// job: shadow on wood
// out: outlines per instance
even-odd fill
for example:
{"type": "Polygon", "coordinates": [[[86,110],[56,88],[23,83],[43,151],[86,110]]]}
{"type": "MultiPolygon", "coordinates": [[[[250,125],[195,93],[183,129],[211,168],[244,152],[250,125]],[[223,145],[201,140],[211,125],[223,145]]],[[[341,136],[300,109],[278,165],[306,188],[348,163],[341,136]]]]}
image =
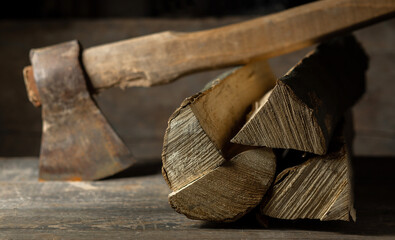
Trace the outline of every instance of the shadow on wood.
{"type": "MultiPolygon", "coordinates": [[[[350,222],[334,221],[323,222],[312,220],[295,220],[293,221],[268,218],[267,220],[269,229],[285,231],[294,230],[318,231],[335,232],[350,235],[359,235],[380,236],[387,235],[395,236],[395,230],[394,226],[395,220],[395,193],[391,190],[395,184],[395,179],[392,170],[395,166],[395,160],[393,157],[371,158],[365,157],[365,158],[358,157],[353,159],[355,187],[355,206],[357,213],[357,221],[354,223],[350,222]]],[[[226,223],[219,224],[215,223],[204,223],[199,227],[213,229],[262,229],[263,227],[257,224],[254,213],[251,213],[233,223],[226,224],[226,223]]]]}

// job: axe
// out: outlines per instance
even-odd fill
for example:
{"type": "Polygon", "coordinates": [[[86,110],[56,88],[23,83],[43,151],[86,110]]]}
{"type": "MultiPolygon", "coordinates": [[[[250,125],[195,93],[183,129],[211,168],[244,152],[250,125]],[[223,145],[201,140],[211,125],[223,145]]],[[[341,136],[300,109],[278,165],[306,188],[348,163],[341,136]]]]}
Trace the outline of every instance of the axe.
{"type": "Polygon", "coordinates": [[[76,40],[44,48],[31,50],[30,58],[32,65],[24,68],[24,78],[29,100],[36,106],[42,106],[43,129],[40,156],[40,180],[93,180],[110,176],[132,165],[134,161],[128,149],[108,123],[91,97],[88,89],[94,92],[113,87],[148,87],[168,83],[184,75],[203,70],[237,65],[268,58],[291,52],[316,43],[330,37],[357,29],[393,16],[395,11],[395,0],[322,0],[256,19],[215,29],[189,33],[173,32],[169,31],[89,48],[83,51],[76,40]]]}

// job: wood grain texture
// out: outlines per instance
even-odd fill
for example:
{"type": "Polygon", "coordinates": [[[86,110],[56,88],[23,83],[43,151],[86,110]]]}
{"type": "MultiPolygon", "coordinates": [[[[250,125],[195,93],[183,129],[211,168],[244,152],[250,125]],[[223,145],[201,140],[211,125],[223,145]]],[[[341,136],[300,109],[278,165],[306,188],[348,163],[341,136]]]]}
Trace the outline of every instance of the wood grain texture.
{"type": "Polygon", "coordinates": [[[367,57],[361,47],[352,36],[334,39],[324,44],[319,45],[315,51],[309,54],[278,81],[270,96],[264,96],[265,100],[254,114],[232,140],[232,142],[247,145],[299,150],[322,155],[326,153],[335,127],[347,109],[357,102],[365,90],[365,72],[367,68],[367,57]]]}
{"type": "Polygon", "coordinates": [[[227,145],[229,145],[229,141],[239,130],[244,121],[244,116],[252,102],[258,99],[265,93],[275,86],[275,78],[270,67],[266,61],[260,61],[251,63],[245,66],[223,73],[218,77],[200,94],[193,99],[193,103],[190,106],[204,131],[215,145],[217,149],[221,150],[225,154],[227,145]]]}
{"type": "Polygon", "coordinates": [[[276,157],[270,149],[253,149],[242,152],[211,171],[180,189],[169,194],[169,201],[172,207],[178,212],[183,214],[192,219],[198,219],[210,221],[227,222],[231,222],[240,218],[259,204],[273,180],[276,167],[276,157]]]}
{"type": "Polygon", "coordinates": [[[232,70],[216,79],[212,83],[210,87],[202,92],[195,95],[185,100],[177,110],[170,117],[164,139],[162,158],[164,175],[168,182],[170,187],[174,191],[197,179],[209,171],[221,165],[226,159],[229,146],[229,141],[233,134],[238,131],[244,119],[244,115],[247,111],[250,104],[256,100],[269,89],[274,86],[274,78],[266,62],[256,62],[241,68],[232,70]]]}
{"type": "Polygon", "coordinates": [[[392,190],[395,180],[392,170],[395,162],[393,158],[355,158],[356,196],[356,207],[358,211],[358,222],[352,223],[339,221],[331,222],[309,221],[273,221],[268,230],[253,223],[256,219],[242,219],[234,223],[222,224],[191,220],[175,212],[169,205],[167,198],[169,190],[160,174],[124,178],[93,182],[37,182],[38,168],[38,158],[2,158],[0,162],[0,239],[90,239],[94,240],[105,239],[250,239],[351,239],[393,239],[395,234],[394,226],[395,218],[395,196],[392,190]]]}
{"type": "Polygon", "coordinates": [[[182,33],[169,31],[87,49],[82,56],[83,63],[92,83],[95,88],[108,88],[114,86],[126,87],[139,86],[150,86],[169,82],[185,74],[196,71],[246,63],[258,58],[267,58],[290,52],[311,45],[337,33],[353,30],[384,18],[394,13],[395,9],[395,3],[390,0],[380,0],[373,3],[368,0],[326,0],[308,4],[264,17],[216,29],[193,33],[182,33]]]}
{"type": "Polygon", "coordinates": [[[163,174],[173,192],[169,197],[169,201],[177,211],[195,219],[201,219],[215,221],[234,221],[257,205],[268,187],[275,172],[275,158],[273,153],[270,149],[262,150],[251,150],[244,153],[239,153],[247,149],[230,144],[229,140],[232,136],[241,126],[249,106],[263,94],[274,86],[274,78],[266,62],[256,62],[239,68],[234,69],[220,76],[209,84],[203,91],[185,100],[170,118],[165,136],[162,156],[163,166],[163,174]],[[254,176],[249,173],[255,166],[259,174],[254,176]],[[250,186],[246,176],[250,176],[255,185],[250,186]],[[234,196],[243,195],[238,202],[234,200],[234,196]],[[210,185],[214,188],[204,188],[210,185]],[[256,156],[256,160],[249,156],[256,156]]]}
{"type": "Polygon", "coordinates": [[[204,175],[208,172],[216,168],[226,161],[225,159],[220,153],[204,131],[200,126],[198,120],[192,111],[190,107],[182,107],[172,116],[165,137],[162,156],[164,176],[170,187],[174,191],[178,190],[193,181],[204,175]]]}
{"type": "Polygon", "coordinates": [[[330,150],[326,155],[320,156],[313,156],[305,162],[299,165],[283,170],[276,178],[273,188],[261,205],[261,213],[271,217],[283,219],[318,219],[322,221],[337,220],[341,220],[345,221],[356,220],[355,211],[353,205],[352,175],[350,147],[346,141],[342,123],[336,133],[332,140],[330,150]]]}

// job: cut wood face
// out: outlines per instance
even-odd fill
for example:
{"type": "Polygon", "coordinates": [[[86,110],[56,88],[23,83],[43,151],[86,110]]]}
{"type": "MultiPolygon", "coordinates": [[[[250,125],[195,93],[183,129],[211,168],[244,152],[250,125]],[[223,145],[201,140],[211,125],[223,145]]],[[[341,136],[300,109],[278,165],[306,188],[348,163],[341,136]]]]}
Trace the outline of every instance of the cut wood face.
{"type": "Polygon", "coordinates": [[[249,110],[250,105],[274,86],[275,80],[266,62],[255,62],[240,68],[235,69],[217,79],[202,92],[185,100],[170,118],[164,140],[164,145],[162,154],[163,166],[163,175],[173,192],[169,197],[174,209],[192,218],[217,221],[229,221],[237,218],[256,205],[263,196],[267,188],[266,184],[270,184],[275,172],[275,158],[271,149],[260,150],[256,149],[245,156],[242,154],[238,157],[232,158],[237,154],[246,150],[245,147],[230,143],[230,139],[241,127],[245,120],[245,115],[249,110]],[[209,192],[200,192],[201,186],[209,184],[217,189],[218,199],[213,201],[209,200],[199,207],[194,206],[193,200],[183,201],[187,199],[198,199],[209,192]],[[241,195],[249,189],[251,196],[241,197],[239,202],[235,202],[232,198],[238,190],[241,195]],[[244,177],[246,170],[259,166],[257,175],[249,176],[249,181],[244,177]],[[225,203],[230,205],[225,208],[234,210],[225,215],[223,205],[225,203]],[[260,164],[257,159],[252,160],[250,156],[255,156],[259,158],[260,164]],[[250,186],[250,182],[256,182],[256,186],[250,186]],[[233,185],[235,180],[239,181],[238,185],[233,185]],[[212,203],[220,205],[207,207],[212,203]],[[207,211],[213,211],[212,215],[207,213],[207,211]]]}
{"type": "Polygon", "coordinates": [[[229,147],[231,138],[240,128],[245,120],[245,113],[249,111],[249,106],[263,95],[275,85],[275,78],[266,62],[256,62],[231,71],[221,76],[212,82],[211,86],[202,92],[185,100],[182,104],[180,108],[176,110],[170,118],[164,139],[164,145],[162,155],[164,176],[172,190],[175,191],[205,174],[206,172],[214,169],[226,161],[224,156],[230,151],[229,147]]]}
{"type": "Polygon", "coordinates": [[[365,74],[368,58],[353,36],[341,37],[320,45],[316,50],[308,55],[284,76],[280,79],[271,93],[263,97],[258,109],[253,113],[248,121],[231,141],[235,143],[254,146],[263,146],[275,148],[293,149],[322,155],[326,153],[335,127],[346,111],[358,100],[365,90],[365,74]]]}
{"type": "Polygon", "coordinates": [[[258,204],[270,186],[275,172],[275,157],[272,151],[266,148],[245,151],[239,154],[219,167],[211,171],[200,178],[169,195],[169,201],[171,205],[176,211],[184,214],[188,217],[194,219],[202,219],[212,221],[233,221],[241,217],[258,204]]]}
{"type": "Polygon", "coordinates": [[[353,199],[351,177],[350,152],[342,134],[334,139],[331,144],[330,152],[323,156],[316,156],[297,166],[286,169],[277,176],[271,193],[267,195],[261,206],[261,213],[274,218],[285,219],[318,219],[322,221],[334,220],[355,221],[355,211],[353,207],[353,199]]]}
{"type": "Polygon", "coordinates": [[[266,62],[256,62],[237,69],[223,75],[218,78],[215,86],[209,88],[198,96],[190,106],[194,114],[197,118],[202,128],[213,142],[218,149],[222,150],[229,141],[237,132],[241,127],[245,120],[245,115],[249,110],[250,105],[275,86],[275,76],[273,75],[269,66],[266,62]]]}
{"type": "Polygon", "coordinates": [[[165,178],[173,191],[177,190],[206,174],[206,173],[219,166],[226,161],[201,127],[196,117],[193,113],[190,106],[186,106],[177,110],[169,124],[165,139],[166,144],[164,146],[162,158],[163,158],[163,170],[165,178]]]}

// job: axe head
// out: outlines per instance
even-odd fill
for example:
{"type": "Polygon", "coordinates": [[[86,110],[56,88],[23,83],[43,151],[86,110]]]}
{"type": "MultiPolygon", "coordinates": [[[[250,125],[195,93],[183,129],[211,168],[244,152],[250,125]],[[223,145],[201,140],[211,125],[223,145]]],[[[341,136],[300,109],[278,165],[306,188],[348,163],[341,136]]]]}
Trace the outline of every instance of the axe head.
{"type": "Polygon", "coordinates": [[[80,48],[76,40],[44,48],[32,50],[30,54],[35,82],[42,107],[42,114],[43,126],[39,170],[39,177],[43,180],[95,180],[110,176],[132,165],[134,161],[129,151],[122,141],[108,123],[92,99],[88,91],[84,74],[81,67],[79,58],[80,48]]]}

